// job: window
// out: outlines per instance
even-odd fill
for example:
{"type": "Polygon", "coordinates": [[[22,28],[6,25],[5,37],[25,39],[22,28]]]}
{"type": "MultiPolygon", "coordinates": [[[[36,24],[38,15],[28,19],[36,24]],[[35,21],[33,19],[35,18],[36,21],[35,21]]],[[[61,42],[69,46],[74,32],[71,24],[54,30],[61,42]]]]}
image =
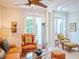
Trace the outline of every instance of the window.
{"type": "Polygon", "coordinates": [[[40,16],[27,16],[25,20],[25,33],[35,33],[36,37],[37,41],[36,39],[37,43],[38,44],[42,44],[42,37],[41,39],[42,31],[42,17],[40,16]]]}
{"type": "Polygon", "coordinates": [[[62,33],[66,36],[67,34],[67,30],[66,32],[67,28],[67,24],[66,26],[67,20],[67,13],[62,11],[54,11],[54,31],[55,35],[59,35],[57,34],[62,33]]]}
{"type": "Polygon", "coordinates": [[[56,17],[55,20],[55,33],[57,34],[61,33],[65,34],[65,22],[64,18],[60,17],[56,17]]]}
{"type": "Polygon", "coordinates": [[[27,18],[26,16],[25,27],[25,33],[32,33],[33,26],[32,19],[33,21],[33,17],[29,16],[27,18]]]}
{"type": "Polygon", "coordinates": [[[63,19],[62,18],[58,18],[57,21],[57,27],[56,25],[57,29],[57,34],[64,32],[63,31],[63,19]]]}
{"type": "Polygon", "coordinates": [[[42,38],[41,37],[42,32],[41,34],[42,30],[42,20],[41,22],[42,18],[40,17],[36,17],[36,36],[38,44],[41,44],[42,39],[41,41],[42,38]]]}

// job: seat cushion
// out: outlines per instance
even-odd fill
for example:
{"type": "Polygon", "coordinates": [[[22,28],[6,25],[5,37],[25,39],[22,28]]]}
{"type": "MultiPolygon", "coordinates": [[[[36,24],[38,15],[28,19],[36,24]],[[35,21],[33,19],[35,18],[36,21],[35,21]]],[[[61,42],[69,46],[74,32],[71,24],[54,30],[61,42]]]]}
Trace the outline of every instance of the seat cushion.
{"type": "Polygon", "coordinates": [[[23,46],[22,49],[25,49],[36,48],[36,45],[25,45],[27,46],[23,46]]]}
{"type": "Polygon", "coordinates": [[[17,47],[15,48],[10,48],[8,52],[9,54],[12,53],[19,53],[19,48],[17,47]]]}
{"type": "Polygon", "coordinates": [[[20,59],[20,57],[19,53],[14,53],[12,54],[7,54],[5,58],[6,59],[20,59]]]}

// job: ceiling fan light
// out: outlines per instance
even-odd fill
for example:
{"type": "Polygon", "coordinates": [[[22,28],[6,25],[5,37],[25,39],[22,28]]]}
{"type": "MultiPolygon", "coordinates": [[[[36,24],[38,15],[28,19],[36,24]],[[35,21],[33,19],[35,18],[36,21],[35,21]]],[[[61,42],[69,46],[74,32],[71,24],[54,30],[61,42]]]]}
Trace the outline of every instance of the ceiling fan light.
{"type": "Polygon", "coordinates": [[[33,7],[36,5],[32,4],[30,5],[33,7]]]}

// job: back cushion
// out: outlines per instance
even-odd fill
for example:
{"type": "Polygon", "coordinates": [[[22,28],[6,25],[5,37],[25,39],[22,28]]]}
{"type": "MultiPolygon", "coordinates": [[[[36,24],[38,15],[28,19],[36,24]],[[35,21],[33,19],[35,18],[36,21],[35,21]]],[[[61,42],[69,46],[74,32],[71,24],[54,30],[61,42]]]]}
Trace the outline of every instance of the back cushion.
{"type": "Polygon", "coordinates": [[[58,37],[60,40],[64,40],[64,35],[63,34],[59,34],[58,37]]]}
{"type": "Polygon", "coordinates": [[[30,36],[26,36],[25,39],[25,44],[32,44],[32,37],[30,36]]]}
{"type": "Polygon", "coordinates": [[[17,46],[15,44],[11,44],[10,43],[9,48],[15,48],[17,46]]]}

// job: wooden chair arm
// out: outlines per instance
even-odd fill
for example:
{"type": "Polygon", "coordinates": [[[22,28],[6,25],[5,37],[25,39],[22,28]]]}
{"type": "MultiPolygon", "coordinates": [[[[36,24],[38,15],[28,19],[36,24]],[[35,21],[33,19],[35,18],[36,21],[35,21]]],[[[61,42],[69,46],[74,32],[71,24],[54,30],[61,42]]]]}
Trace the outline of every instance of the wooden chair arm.
{"type": "Polygon", "coordinates": [[[21,46],[24,46],[24,42],[21,42],[21,46]]]}

